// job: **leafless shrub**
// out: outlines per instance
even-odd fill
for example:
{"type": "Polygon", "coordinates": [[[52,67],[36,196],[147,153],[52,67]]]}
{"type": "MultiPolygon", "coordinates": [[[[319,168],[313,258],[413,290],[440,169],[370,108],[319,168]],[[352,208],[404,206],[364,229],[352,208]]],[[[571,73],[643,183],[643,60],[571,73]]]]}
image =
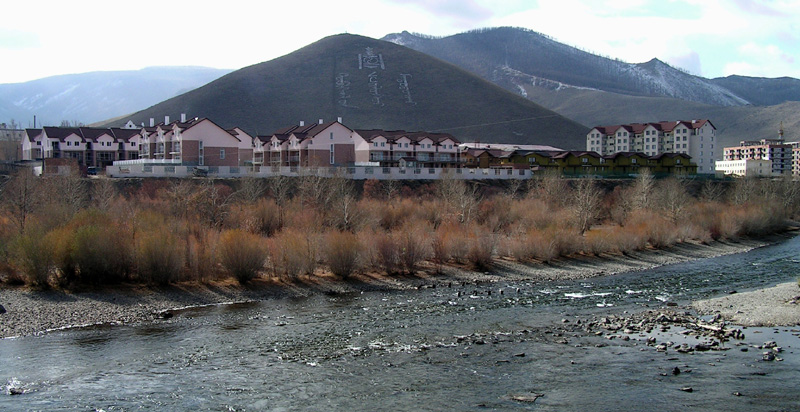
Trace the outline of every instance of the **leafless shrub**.
{"type": "Polygon", "coordinates": [[[184,264],[184,248],[177,236],[160,228],[151,228],[145,232],[139,234],[137,239],[136,252],[137,271],[140,279],[149,282],[159,284],[167,284],[179,280],[184,264]]]}
{"type": "Polygon", "coordinates": [[[429,257],[429,247],[428,242],[423,230],[421,228],[406,226],[397,233],[398,260],[404,270],[409,273],[413,273],[417,268],[418,264],[429,257]]]}
{"type": "Polygon", "coordinates": [[[357,236],[350,232],[332,231],[325,238],[325,244],[323,248],[324,254],[324,258],[333,274],[345,278],[350,276],[357,270],[359,266],[361,247],[357,236]]]}
{"type": "Polygon", "coordinates": [[[237,229],[223,231],[220,237],[219,252],[221,265],[229,271],[239,283],[244,284],[254,279],[263,268],[266,255],[262,241],[260,236],[237,229]]]}

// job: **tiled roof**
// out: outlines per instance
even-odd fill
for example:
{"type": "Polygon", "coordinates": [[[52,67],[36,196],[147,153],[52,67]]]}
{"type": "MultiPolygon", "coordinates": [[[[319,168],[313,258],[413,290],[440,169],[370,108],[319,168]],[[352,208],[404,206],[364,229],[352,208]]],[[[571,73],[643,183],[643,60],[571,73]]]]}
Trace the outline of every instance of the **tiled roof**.
{"type": "Polygon", "coordinates": [[[125,142],[129,142],[131,138],[135,136],[140,135],[140,129],[133,129],[115,128],[111,128],[110,130],[112,134],[116,139],[121,140],[125,142]]]}
{"type": "Polygon", "coordinates": [[[418,143],[426,138],[430,139],[433,143],[440,144],[448,139],[454,142],[454,144],[460,144],[460,141],[452,135],[447,133],[436,133],[420,131],[413,132],[409,132],[402,130],[393,130],[389,131],[378,129],[359,129],[354,131],[361,136],[367,141],[370,142],[378,137],[384,137],[391,143],[403,137],[407,138],[414,143],[418,143]]]}
{"type": "Polygon", "coordinates": [[[596,126],[593,128],[606,135],[614,134],[618,129],[622,128],[628,131],[637,134],[641,134],[649,125],[660,131],[667,132],[673,131],[678,125],[682,124],[688,128],[693,129],[698,129],[702,127],[707,123],[716,129],[716,127],[707,119],[696,119],[689,121],[680,120],[678,121],[663,121],[647,123],[638,123],[622,125],[596,126]]]}
{"type": "Polygon", "coordinates": [[[78,128],[54,127],[46,127],[42,128],[46,134],[48,138],[54,139],[58,139],[60,141],[64,141],[69,135],[75,134],[83,140],[83,138],[78,128]]]}
{"type": "Polygon", "coordinates": [[[85,141],[97,142],[97,139],[103,135],[107,135],[113,138],[114,136],[108,128],[98,128],[81,127],[79,130],[85,141]]]}

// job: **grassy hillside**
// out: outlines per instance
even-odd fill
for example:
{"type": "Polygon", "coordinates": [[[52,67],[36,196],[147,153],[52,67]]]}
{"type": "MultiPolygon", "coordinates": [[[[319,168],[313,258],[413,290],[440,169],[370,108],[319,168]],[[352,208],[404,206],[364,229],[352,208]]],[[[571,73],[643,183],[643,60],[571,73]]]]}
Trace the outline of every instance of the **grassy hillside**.
{"type": "Polygon", "coordinates": [[[163,102],[130,116],[136,123],[145,122],[152,117],[162,121],[166,114],[175,120],[182,112],[191,117],[208,117],[224,127],[239,126],[253,134],[268,134],[285,125],[295,124],[299,121],[314,122],[321,118],[327,121],[340,117],[350,128],[373,128],[442,131],[450,132],[463,141],[502,142],[552,145],[567,148],[580,148],[588,128],[443,61],[392,43],[354,35],[345,34],[328,37],[281,58],[247,67],[227,75],[205,86],[163,102]]]}

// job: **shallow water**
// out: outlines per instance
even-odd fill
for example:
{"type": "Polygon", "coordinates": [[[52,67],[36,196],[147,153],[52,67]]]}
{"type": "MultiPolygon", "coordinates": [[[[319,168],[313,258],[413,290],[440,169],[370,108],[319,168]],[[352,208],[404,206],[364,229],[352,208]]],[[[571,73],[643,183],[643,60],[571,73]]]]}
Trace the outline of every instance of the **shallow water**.
{"type": "MultiPolygon", "coordinates": [[[[774,339],[784,349],[782,362],[762,362],[760,349],[751,348],[745,353],[731,341],[729,351],[686,354],[660,353],[644,345],[645,336],[634,335],[631,341],[610,340],[563,330],[562,318],[572,322],[592,316],[662,306],[665,301],[682,302],[794,280],[798,275],[800,237],[746,253],[667,266],[651,270],[580,281],[540,284],[521,282],[467,285],[413,291],[325,296],[186,310],[171,320],[132,326],[100,327],[51,333],[43,336],[0,340],[0,383],[7,381],[26,392],[16,396],[0,395],[0,410],[387,410],[624,410],[800,410],[800,394],[796,383],[800,377],[800,336],[790,328],[745,328],[746,343],[756,345],[774,339]],[[513,401],[512,396],[542,394],[535,402],[513,401]],[[684,372],[676,376],[669,373],[676,365],[684,372]],[[692,386],[692,393],[679,389],[692,386]]],[[[668,332],[658,334],[658,341],[692,339],[668,332]]]]}

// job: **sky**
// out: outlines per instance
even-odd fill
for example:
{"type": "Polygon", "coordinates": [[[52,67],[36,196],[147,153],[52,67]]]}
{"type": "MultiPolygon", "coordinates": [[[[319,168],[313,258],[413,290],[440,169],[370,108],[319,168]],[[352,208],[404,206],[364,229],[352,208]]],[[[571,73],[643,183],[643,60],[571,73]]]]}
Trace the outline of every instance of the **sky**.
{"type": "Polygon", "coordinates": [[[201,66],[236,69],[280,57],[329,35],[351,33],[377,38],[403,30],[437,36],[446,36],[478,28],[510,26],[527,28],[587,51],[633,63],[657,58],[691,73],[711,78],[734,74],[763,77],[800,77],[800,0],[401,0],[271,1],[231,0],[212,2],[197,0],[138,0],[133,2],[82,0],[63,1],[27,0],[4,3],[0,31],[0,54],[4,63],[0,67],[0,83],[22,82],[55,75],[105,70],[134,70],[152,66],[201,66]]]}

